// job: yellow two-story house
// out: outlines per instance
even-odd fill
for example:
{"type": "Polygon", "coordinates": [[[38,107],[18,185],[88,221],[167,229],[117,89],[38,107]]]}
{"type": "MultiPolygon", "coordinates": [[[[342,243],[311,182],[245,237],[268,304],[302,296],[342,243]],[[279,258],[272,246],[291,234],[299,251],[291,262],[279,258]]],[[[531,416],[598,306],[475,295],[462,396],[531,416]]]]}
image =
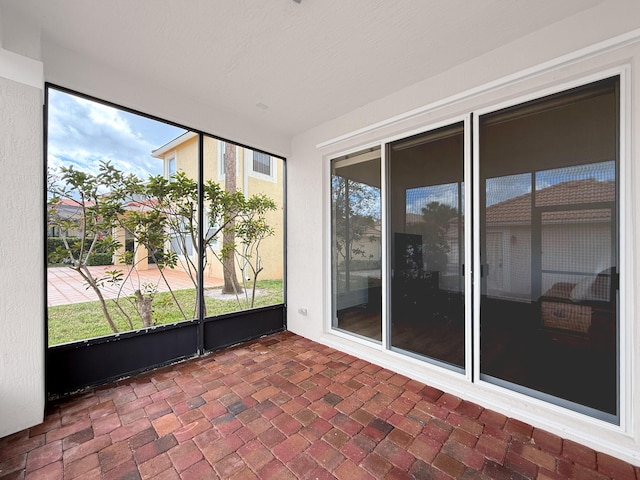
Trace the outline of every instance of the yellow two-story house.
{"type": "MultiPolygon", "coordinates": [[[[203,177],[205,182],[211,180],[226,188],[225,164],[225,149],[235,147],[236,171],[236,190],[244,193],[247,198],[256,194],[265,194],[277,204],[276,210],[267,213],[266,218],[268,225],[274,230],[274,234],[261,242],[259,252],[263,270],[259,273],[258,280],[283,280],[284,262],[284,228],[283,224],[284,190],[284,165],[282,159],[244,147],[227,143],[212,137],[205,136],[203,150],[203,177]]],[[[177,172],[182,172],[189,178],[198,179],[198,135],[192,132],[186,132],[164,145],[152,151],[151,155],[163,162],[163,172],[167,179],[177,172]]],[[[204,273],[206,277],[223,279],[222,265],[212,252],[207,252],[204,273]]],[[[237,266],[237,276],[246,280],[253,280],[251,269],[243,266],[241,258],[237,266]]],[[[213,243],[213,248],[218,255],[222,247],[222,233],[219,233],[213,243]]],[[[189,252],[195,261],[195,252],[189,252]]],[[[181,251],[173,247],[177,254],[181,251]]],[[[255,255],[252,260],[255,266],[255,255]]]]}

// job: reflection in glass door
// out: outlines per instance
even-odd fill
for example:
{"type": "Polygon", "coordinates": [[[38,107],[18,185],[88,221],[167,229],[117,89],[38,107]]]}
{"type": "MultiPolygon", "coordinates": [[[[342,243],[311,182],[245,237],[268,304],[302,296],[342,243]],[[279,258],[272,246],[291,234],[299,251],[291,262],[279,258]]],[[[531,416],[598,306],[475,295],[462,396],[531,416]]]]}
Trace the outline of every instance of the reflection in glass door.
{"type": "Polygon", "coordinates": [[[620,171],[620,77],[613,77],[499,110],[479,112],[471,135],[471,118],[385,144],[385,182],[381,182],[381,153],[379,147],[332,160],[332,328],[382,343],[389,349],[466,375],[470,381],[486,382],[615,424],[620,421],[619,243],[620,171]],[[381,229],[381,211],[385,212],[385,229],[381,229]],[[382,291],[386,298],[383,320],[382,291]],[[470,159],[473,136],[473,169],[470,159]]]}
{"type": "Polygon", "coordinates": [[[382,259],[380,182],[381,162],[380,147],[345,156],[332,161],[331,191],[332,201],[332,280],[333,284],[332,327],[371,340],[380,342],[382,338],[382,259]]]}
{"type": "Polygon", "coordinates": [[[465,368],[465,319],[463,263],[464,259],[464,133],[463,122],[391,143],[388,149],[390,201],[391,282],[390,286],[391,344],[392,348],[427,358],[431,361],[459,370],[465,368]]]}
{"type": "Polygon", "coordinates": [[[617,344],[618,334],[617,270],[618,266],[618,78],[613,78],[479,117],[479,209],[481,280],[480,323],[480,378],[582,412],[610,421],[619,417],[617,344]]]}

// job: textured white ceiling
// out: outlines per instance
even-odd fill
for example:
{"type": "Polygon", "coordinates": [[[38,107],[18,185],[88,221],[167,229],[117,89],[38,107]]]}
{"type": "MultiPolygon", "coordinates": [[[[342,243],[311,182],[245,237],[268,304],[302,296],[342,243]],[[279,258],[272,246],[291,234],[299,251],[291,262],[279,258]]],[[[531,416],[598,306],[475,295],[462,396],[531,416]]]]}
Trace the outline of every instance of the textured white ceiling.
{"type": "Polygon", "coordinates": [[[165,88],[214,108],[234,113],[237,117],[288,135],[294,135],[438,73],[550,24],[598,4],[601,0],[405,0],[301,0],[300,4],[287,0],[0,0],[0,9],[7,23],[8,15],[17,15],[40,33],[42,41],[88,56],[105,65],[160,84],[165,88]]]}

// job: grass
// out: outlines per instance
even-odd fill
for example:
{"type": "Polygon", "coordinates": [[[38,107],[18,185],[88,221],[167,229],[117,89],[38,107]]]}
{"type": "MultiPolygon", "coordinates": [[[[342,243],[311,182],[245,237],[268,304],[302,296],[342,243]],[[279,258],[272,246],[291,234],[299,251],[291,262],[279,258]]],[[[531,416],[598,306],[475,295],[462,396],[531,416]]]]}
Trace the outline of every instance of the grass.
{"type": "MultiPolygon", "coordinates": [[[[104,316],[99,301],[48,307],[48,318],[49,346],[107,335],[113,334],[104,316]]],[[[153,320],[155,325],[168,324],[192,319],[196,316],[195,311],[196,300],[195,289],[173,291],[175,296],[185,315],[183,316],[173,299],[170,293],[157,293],[153,302],[153,320]]],[[[250,308],[243,295],[240,296],[240,306],[235,296],[231,296],[227,299],[218,299],[209,297],[205,288],[205,301],[207,316],[211,316],[234,312],[250,308]]],[[[256,296],[254,308],[278,304],[283,302],[282,280],[264,280],[257,282],[257,289],[266,290],[264,294],[256,296]]],[[[125,317],[119,310],[113,300],[107,300],[108,309],[120,332],[130,331],[131,329],[125,317]]],[[[132,303],[126,300],[121,302],[122,308],[132,317],[134,330],[143,328],[142,324],[132,303]]]]}

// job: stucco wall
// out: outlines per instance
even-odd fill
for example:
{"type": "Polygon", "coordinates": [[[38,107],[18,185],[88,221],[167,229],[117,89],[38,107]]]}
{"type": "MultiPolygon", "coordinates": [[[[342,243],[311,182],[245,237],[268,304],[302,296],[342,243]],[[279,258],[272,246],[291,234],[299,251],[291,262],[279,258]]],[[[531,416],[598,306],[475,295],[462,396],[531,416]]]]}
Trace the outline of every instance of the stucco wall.
{"type": "MultiPolygon", "coordinates": [[[[415,85],[367,105],[293,138],[287,173],[289,202],[287,231],[288,249],[287,278],[288,328],[294,332],[335,347],[485,406],[634,463],[640,465],[640,391],[637,380],[640,364],[637,357],[630,353],[640,345],[640,331],[635,313],[640,305],[635,295],[628,295],[622,310],[626,323],[621,339],[625,366],[621,376],[625,425],[613,427],[535,400],[481,384],[430,365],[330,331],[330,279],[328,162],[330,158],[378,144],[382,140],[438,124],[490,106],[623,65],[630,67],[630,104],[631,137],[636,133],[640,116],[638,70],[640,59],[640,31],[633,31],[640,27],[640,3],[625,0],[612,7],[612,2],[604,2],[593,8],[415,85]],[[621,35],[614,47],[609,40],[621,35]],[[634,40],[627,42],[629,31],[634,40]]],[[[637,244],[640,201],[632,186],[640,183],[640,176],[634,160],[638,155],[637,143],[631,138],[627,161],[628,203],[623,213],[625,217],[624,244],[637,244]]],[[[637,259],[630,254],[624,279],[631,293],[639,267],[637,259]]]]}
{"type": "Polygon", "coordinates": [[[0,48],[0,164],[3,170],[0,179],[0,215],[2,226],[0,243],[0,437],[41,422],[43,417],[45,393],[44,382],[44,291],[43,188],[42,135],[42,89],[32,85],[42,84],[42,65],[24,58],[18,58],[0,48]]]}

